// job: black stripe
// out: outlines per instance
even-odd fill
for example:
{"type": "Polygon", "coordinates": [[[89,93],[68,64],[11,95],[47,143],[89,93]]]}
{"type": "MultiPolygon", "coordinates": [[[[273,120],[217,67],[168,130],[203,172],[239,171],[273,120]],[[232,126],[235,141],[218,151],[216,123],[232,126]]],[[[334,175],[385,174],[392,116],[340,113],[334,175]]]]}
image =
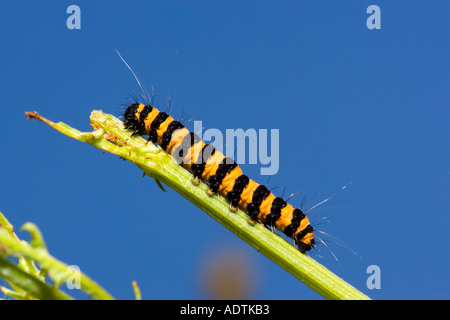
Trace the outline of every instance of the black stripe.
{"type": "Polygon", "coordinates": [[[300,225],[301,221],[306,217],[304,213],[299,209],[294,209],[293,213],[293,217],[290,224],[285,228],[284,232],[288,237],[292,237],[300,225]]]}
{"type": "Polygon", "coordinates": [[[307,245],[306,243],[299,241],[295,240],[295,242],[298,246],[300,252],[305,253],[307,251],[311,250],[315,245],[315,240],[313,237],[307,245]]]}
{"type": "Polygon", "coordinates": [[[152,122],[150,127],[151,129],[149,133],[148,132],[149,136],[148,140],[154,142],[152,143],[156,143],[157,141],[158,136],[157,135],[157,129],[159,129],[160,124],[166,120],[168,116],[169,115],[163,112],[160,112],[155,118],[152,122]]]}
{"type": "Polygon", "coordinates": [[[138,128],[139,122],[135,115],[139,107],[139,103],[135,103],[133,104],[132,104],[125,110],[124,115],[124,125],[126,129],[130,129],[135,130],[138,128]]]}
{"type": "Polygon", "coordinates": [[[304,229],[297,234],[296,239],[298,241],[299,241],[307,234],[313,232],[313,228],[309,223],[304,229]]]}
{"type": "Polygon", "coordinates": [[[270,195],[271,192],[263,185],[259,185],[256,190],[255,190],[252,198],[252,202],[260,206],[262,202],[266,197],[270,195]]]}
{"type": "Polygon", "coordinates": [[[149,138],[148,136],[148,141],[150,141],[154,143],[158,142],[157,141],[157,133],[155,129],[151,129],[149,133],[148,132],[149,138]]]}
{"type": "Polygon", "coordinates": [[[176,130],[184,128],[184,127],[181,122],[175,121],[174,121],[170,123],[167,129],[164,133],[162,137],[161,148],[165,151],[170,142],[173,134],[176,130]]]}
{"type": "Polygon", "coordinates": [[[202,175],[204,171],[206,164],[214,154],[216,150],[212,144],[206,144],[203,148],[196,162],[191,166],[193,173],[194,177],[197,179],[201,178],[202,175]]]}
{"type": "Polygon", "coordinates": [[[254,192],[252,199],[252,202],[247,206],[247,210],[251,220],[257,220],[257,216],[259,215],[260,211],[260,206],[264,199],[268,197],[271,193],[265,186],[261,185],[259,185],[254,192]]]}
{"type": "Polygon", "coordinates": [[[270,214],[266,216],[266,220],[265,223],[272,226],[278,220],[281,215],[281,211],[287,204],[288,203],[281,198],[277,196],[272,202],[271,206],[271,210],[270,214]]]}
{"type": "Polygon", "coordinates": [[[230,202],[232,207],[238,207],[239,202],[241,199],[241,195],[243,191],[247,186],[249,183],[250,179],[245,175],[240,175],[235,181],[235,183],[232,190],[227,194],[227,198],[230,202]]]}
{"type": "Polygon", "coordinates": [[[155,130],[159,129],[160,124],[164,122],[168,117],[169,116],[168,114],[164,112],[160,112],[152,122],[151,125],[151,129],[155,129],[155,130]]]}
{"type": "Polygon", "coordinates": [[[139,134],[141,135],[145,135],[146,133],[145,124],[145,120],[148,116],[150,112],[151,112],[153,108],[149,105],[146,105],[141,112],[139,118],[139,126],[138,124],[139,134]]]}
{"type": "Polygon", "coordinates": [[[237,163],[235,163],[233,159],[229,157],[224,157],[222,161],[219,165],[216,171],[215,175],[214,175],[209,178],[210,190],[213,192],[217,192],[221,185],[223,180],[227,173],[231,172],[233,169],[237,167],[237,163]]]}

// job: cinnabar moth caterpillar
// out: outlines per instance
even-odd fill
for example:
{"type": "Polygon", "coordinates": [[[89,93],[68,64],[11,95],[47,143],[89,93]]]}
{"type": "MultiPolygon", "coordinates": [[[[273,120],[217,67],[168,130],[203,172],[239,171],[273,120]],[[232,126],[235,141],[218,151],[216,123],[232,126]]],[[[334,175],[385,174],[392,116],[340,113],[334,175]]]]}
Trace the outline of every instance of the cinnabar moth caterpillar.
{"type": "Polygon", "coordinates": [[[275,228],[294,240],[299,249],[303,254],[315,246],[314,230],[305,214],[299,208],[294,208],[283,199],[275,196],[266,187],[255,182],[245,175],[236,163],[230,158],[225,156],[211,145],[203,142],[196,134],[191,132],[181,123],[175,120],[169,115],[149,105],[134,103],[127,108],[124,114],[124,128],[134,130],[133,134],[148,135],[148,140],[159,144],[161,148],[179,160],[181,165],[191,171],[193,175],[193,182],[198,184],[201,179],[210,185],[209,194],[217,193],[229,199],[231,211],[235,211],[239,208],[247,212],[251,221],[259,221],[264,224],[275,228]]]}

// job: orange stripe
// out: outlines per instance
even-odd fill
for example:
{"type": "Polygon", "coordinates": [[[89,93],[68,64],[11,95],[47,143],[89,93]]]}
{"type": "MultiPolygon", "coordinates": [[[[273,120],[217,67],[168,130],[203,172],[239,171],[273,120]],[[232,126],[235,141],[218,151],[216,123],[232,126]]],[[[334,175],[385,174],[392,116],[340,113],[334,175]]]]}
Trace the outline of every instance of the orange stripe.
{"type": "Polygon", "coordinates": [[[250,179],[248,184],[246,188],[245,187],[243,191],[241,194],[241,199],[239,202],[239,207],[243,209],[244,210],[246,210],[248,204],[252,202],[253,194],[256,189],[256,188],[260,185],[250,179]]]}
{"type": "Polygon", "coordinates": [[[144,108],[145,106],[143,104],[139,104],[138,108],[135,114],[135,116],[138,120],[139,122],[140,118],[140,114],[144,108]]]}
{"type": "Polygon", "coordinates": [[[158,140],[158,144],[161,145],[162,141],[162,138],[163,134],[167,131],[169,124],[175,120],[170,116],[168,116],[166,120],[160,124],[160,125],[157,131],[158,140]]]}
{"type": "Polygon", "coordinates": [[[200,153],[201,153],[202,149],[205,144],[203,141],[199,141],[189,148],[188,152],[183,161],[185,167],[189,169],[191,169],[192,166],[198,158],[200,153]]]}
{"type": "Polygon", "coordinates": [[[158,109],[154,108],[152,110],[147,116],[144,120],[145,127],[146,133],[147,134],[149,134],[151,129],[151,124],[153,121],[157,116],[160,113],[158,109]]]}
{"type": "Polygon", "coordinates": [[[188,129],[184,127],[184,128],[176,130],[172,135],[171,141],[170,141],[166,150],[170,155],[172,151],[172,150],[176,149],[182,142],[185,136],[189,135],[189,131],[188,129]]]}
{"type": "Polygon", "coordinates": [[[281,216],[277,219],[275,223],[275,227],[282,232],[284,231],[287,226],[291,224],[293,217],[293,212],[294,208],[289,204],[287,204],[281,211],[281,216]]]}
{"type": "Polygon", "coordinates": [[[212,157],[206,162],[204,171],[202,175],[202,179],[206,181],[208,181],[211,176],[215,175],[219,165],[222,161],[224,157],[222,153],[217,150],[216,150],[212,157]]]}
{"type": "Polygon", "coordinates": [[[242,175],[242,170],[237,165],[231,172],[227,173],[223,180],[222,181],[221,186],[220,186],[218,191],[219,193],[224,195],[225,196],[233,189],[235,182],[236,179],[241,175],[242,175]]]}
{"type": "Polygon", "coordinates": [[[266,220],[266,216],[271,213],[270,212],[271,205],[273,201],[276,198],[271,192],[262,202],[259,208],[260,210],[260,212],[258,216],[259,219],[264,222],[266,220]]]}

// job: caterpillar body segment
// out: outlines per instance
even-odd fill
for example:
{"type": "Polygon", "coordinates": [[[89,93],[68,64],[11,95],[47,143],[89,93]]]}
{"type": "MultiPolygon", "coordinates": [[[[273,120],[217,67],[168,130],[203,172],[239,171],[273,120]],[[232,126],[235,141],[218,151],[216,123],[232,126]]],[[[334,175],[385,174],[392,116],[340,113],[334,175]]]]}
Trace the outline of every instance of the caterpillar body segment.
{"type": "Polygon", "coordinates": [[[207,192],[211,195],[217,193],[227,198],[230,203],[230,210],[235,211],[239,208],[247,212],[251,221],[259,221],[268,226],[275,228],[294,240],[300,251],[304,253],[315,247],[314,230],[305,214],[301,210],[293,207],[281,198],[277,197],[264,186],[257,183],[242,173],[241,169],[233,159],[226,157],[210,144],[205,144],[196,134],[191,132],[181,123],[175,120],[169,115],[149,105],[134,103],[127,108],[124,114],[124,126],[128,129],[134,130],[132,134],[148,135],[148,140],[159,144],[161,148],[170,154],[184,167],[193,173],[193,182],[197,184],[201,180],[209,184],[210,188],[207,192]]]}

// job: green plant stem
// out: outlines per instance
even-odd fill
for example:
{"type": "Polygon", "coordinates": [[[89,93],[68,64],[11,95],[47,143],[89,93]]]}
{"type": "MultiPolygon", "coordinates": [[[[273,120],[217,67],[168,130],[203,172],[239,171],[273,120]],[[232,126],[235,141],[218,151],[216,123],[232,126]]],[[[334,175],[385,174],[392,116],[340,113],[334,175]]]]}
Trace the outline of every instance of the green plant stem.
{"type": "Polygon", "coordinates": [[[135,296],[136,300],[142,300],[142,298],[141,294],[140,289],[136,281],[133,281],[132,283],[133,289],[135,296]]]}
{"type": "MultiPolygon", "coordinates": [[[[18,257],[19,261],[18,268],[22,270],[27,273],[37,277],[41,276],[40,271],[36,266],[34,262],[26,257],[21,256],[18,257]]],[[[4,229],[9,235],[18,241],[21,241],[14,232],[14,228],[13,226],[4,215],[0,211],[0,227],[4,229]]],[[[22,289],[18,287],[12,282],[5,279],[8,283],[16,292],[26,294],[22,289]]]]}
{"type": "Polygon", "coordinates": [[[193,185],[191,173],[178,164],[171,156],[140,136],[131,136],[131,131],[123,129],[123,122],[113,116],[99,111],[92,111],[90,119],[95,132],[83,133],[70,127],[63,123],[54,123],[36,114],[28,113],[28,116],[43,121],[57,130],[70,137],[90,144],[100,149],[117,155],[136,164],[147,175],[156,179],[169,186],[249,244],[257,250],[297,278],[312,289],[327,299],[341,299],[356,300],[369,298],[308,256],[299,252],[297,248],[275,233],[258,223],[254,225],[248,223],[248,215],[239,209],[236,213],[231,212],[227,200],[218,195],[210,196],[206,193],[209,187],[203,182],[198,185],[193,185]]]}
{"type": "MultiPolygon", "coordinates": [[[[24,271],[5,258],[0,255],[0,277],[20,288],[23,292],[27,292],[31,297],[36,298],[42,300],[69,300],[74,299],[56,288],[49,285],[37,278],[24,271]]],[[[14,292],[12,296],[17,298],[20,296],[14,296],[14,292]]],[[[25,295],[21,298],[27,298],[25,295]]]]}

